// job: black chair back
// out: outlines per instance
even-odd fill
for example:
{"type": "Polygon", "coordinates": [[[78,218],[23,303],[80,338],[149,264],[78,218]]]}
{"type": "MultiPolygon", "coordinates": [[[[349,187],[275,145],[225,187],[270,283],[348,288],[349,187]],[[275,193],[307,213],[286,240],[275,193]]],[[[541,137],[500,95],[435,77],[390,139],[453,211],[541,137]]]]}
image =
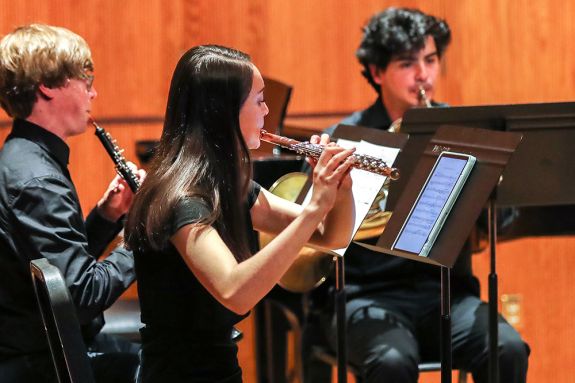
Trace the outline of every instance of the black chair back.
{"type": "MultiPolygon", "coordinates": [[[[264,119],[264,129],[270,133],[282,135],[283,125],[291,95],[292,87],[289,85],[280,81],[267,77],[263,76],[265,84],[265,100],[269,110],[269,114],[264,119]]],[[[274,149],[274,145],[262,141],[260,148],[252,151],[252,158],[259,156],[271,155],[272,153],[277,155],[280,153],[279,148],[274,149]]]]}
{"type": "Polygon", "coordinates": [[[78,319],[68,289],[58,268],[50,264],[47,259],[42,258],[30,261],[30,268],[38,304],[40,310],[57,375],[60,383],[95,383],[93,373],[82,336],[78,319]]]}
{"type": "Polygon", "coordinates": [[[265,88],[265,99],[269,109],[269,113],[264,120],[264,129],[271,133],[278,134],[282,134],[283,124],[289,102],[291,97],[292,87],[289,85],[280,81],[264,76],[265,88]]]}

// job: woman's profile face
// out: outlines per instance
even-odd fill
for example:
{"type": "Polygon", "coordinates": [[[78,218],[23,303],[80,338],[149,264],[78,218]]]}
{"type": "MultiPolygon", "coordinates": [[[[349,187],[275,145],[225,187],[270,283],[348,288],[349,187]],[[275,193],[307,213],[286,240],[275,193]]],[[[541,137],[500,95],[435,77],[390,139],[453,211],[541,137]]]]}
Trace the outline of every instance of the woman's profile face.
{"type": "Polygon", "coordinates": [[[268,114],[269,110],[264,99],[264,81],[258,69],[253,65],[253,76],[252,87],[243,105],[241,106],[239,118],[240,122],[240,128],[245,142],[249,149],[257,149],[260,145],[260,131],[263,127],[264,123],[264,117],[268,114]]]}

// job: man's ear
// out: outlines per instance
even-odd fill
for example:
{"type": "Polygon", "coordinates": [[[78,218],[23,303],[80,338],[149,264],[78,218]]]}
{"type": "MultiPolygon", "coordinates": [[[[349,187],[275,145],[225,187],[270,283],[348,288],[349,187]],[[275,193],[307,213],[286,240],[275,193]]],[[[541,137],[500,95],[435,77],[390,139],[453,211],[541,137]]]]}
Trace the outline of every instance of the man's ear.
{"type": "Polygon", "coordinates": [[[54,89],[47,86],[43,84],[40,84],[37,91],[39,96],[46,100],[50,100],[54,98],[54,89]]]}
{"type": "Polygon", "coordinates": [[[373,64],[368,64],[369,69],[371,76],[373,80],[376,84],[381,85],[382,79],[381,79],[383,72],[383,70],[379,67],[373,64]]]}

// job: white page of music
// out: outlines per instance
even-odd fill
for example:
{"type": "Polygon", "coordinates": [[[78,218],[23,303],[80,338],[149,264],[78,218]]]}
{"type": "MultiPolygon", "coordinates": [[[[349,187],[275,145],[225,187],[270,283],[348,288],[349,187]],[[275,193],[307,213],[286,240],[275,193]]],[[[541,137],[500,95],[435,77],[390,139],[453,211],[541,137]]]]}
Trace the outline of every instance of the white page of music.
{"type": "MultiPolygon", "coordinates": [[[[355,210],[355,221],[352,238],[354,237],[362,222],[365,218],[371,206],[387,177],[385,176],[354,168],[350,171],[353,183],[352,190],[354,198],[355,210]]],[[[337,144],[344,148],[356,148],[355,154],[360,154],[367,155],[381,159],[390,166],[393,164],[399,152],[400,149],[373,144],[363,140],[359,141],[354,141],[343,139],[338,139],[337,144]]],[[[334,250],[332,251],[342,257],[350,244],[348,242],[348,246],[334,250]]],[[[313,189],[313,185],[308,192],[302,204],[305,205],[310,201],[313,189]]]]}

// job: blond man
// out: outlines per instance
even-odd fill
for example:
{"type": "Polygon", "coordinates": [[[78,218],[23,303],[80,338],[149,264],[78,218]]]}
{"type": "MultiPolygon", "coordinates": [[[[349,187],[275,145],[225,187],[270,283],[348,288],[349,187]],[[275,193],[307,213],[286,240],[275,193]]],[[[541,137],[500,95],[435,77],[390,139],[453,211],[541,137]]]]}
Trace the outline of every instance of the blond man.
{"type": "Polygon", "coordinates": [[[12,130],[0,152],[0,266],[5,276],[0,281],[0,374],[3,382],[56,382],[55,374],[29,274],[30,259],[46,258],[61,271],[74,302],[97,380],[109,382],[132,382],[138,361],[137,346],[98,334],[103,324],[103,313],[135,279],[132,253],[122,248],[114,249],[105,260],[97,260],[107,245],[121,229],[121,218],[131,204],[132,192],[118,176],[112,181],[97,205],[84,220],[74,185],[67,167],[69,158],[68,138],[85,132],[91,109],[91,104],[97,93],[93,85],[93,64],[90,50],[83,38],[66,29],[46,25],[34,24],[17,28],[0,41],[0,105],[13,119],[12,130]]]}

